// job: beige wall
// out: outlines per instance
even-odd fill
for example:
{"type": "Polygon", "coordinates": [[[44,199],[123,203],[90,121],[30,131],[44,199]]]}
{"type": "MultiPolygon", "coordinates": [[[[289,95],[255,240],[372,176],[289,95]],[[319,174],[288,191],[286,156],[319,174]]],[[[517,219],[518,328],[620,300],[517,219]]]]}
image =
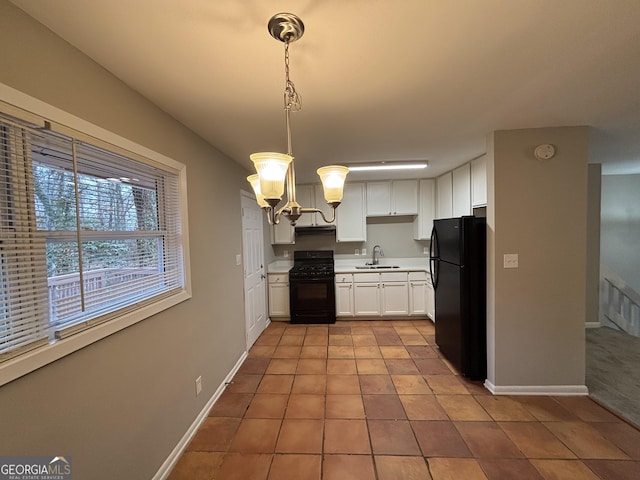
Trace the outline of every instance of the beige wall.
{"type": "Polygon", "coordinates": [[[173,449],[224,378],[245,350],[242,269],[235,265],[235,255],[241,253],[240,189],[246,189],[245,171],[107,72],[5,0],[0,0],[0,44],[4,46],[0,71],[1,82],[187,165],[191,263],[193,295],[191,299],[12,382],[0,388],[0,412],[2,427],[0,450],[2,454],[67,455],[73,457],[74,479],[143,479],[152,477],[173,449]],[[204,392],[195,398],[194,380],[202,374],[204,392]]]}
{"type": "Polygon", "coordinates": [[[489,252],[488,293],[489,381],[498,388],[509,387],[584,386],[585,367],[584,344],[586,266],[587,172],[589,132],[588,127],[565,127],[502,131],[493,132],[488,143],[488,246],[489,252]],[[557,149],[556,157],[546,161],[536,160],[533,155],[534,146],[544,143],[554,144],[557,149]],[[503,269],[503,254],[519,253],[519,269],[503,269]]]}

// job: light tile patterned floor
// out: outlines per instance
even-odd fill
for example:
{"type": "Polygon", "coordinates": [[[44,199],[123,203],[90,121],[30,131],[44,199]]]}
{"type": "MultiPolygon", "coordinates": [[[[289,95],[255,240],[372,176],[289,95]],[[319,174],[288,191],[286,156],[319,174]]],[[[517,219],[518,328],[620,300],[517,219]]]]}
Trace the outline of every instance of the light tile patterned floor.
{"type": "Polygon", "coordinates": [[[564,397],[492,396],[479,383],[465,380],[441,357],[434,341],[434,325],[428,321],[364,321],[302,326],[273,322],[257,341],[246,360],[190,443],[171,475],[169,480],[467,480],[640,480],[640,432],[585,397],[564,397]]]}

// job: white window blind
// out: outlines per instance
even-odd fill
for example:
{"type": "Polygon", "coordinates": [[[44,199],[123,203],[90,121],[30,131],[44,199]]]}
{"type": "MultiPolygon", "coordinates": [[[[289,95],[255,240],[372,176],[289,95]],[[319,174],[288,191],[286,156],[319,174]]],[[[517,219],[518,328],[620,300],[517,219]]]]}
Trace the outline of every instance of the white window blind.
{"type": "Polygon", "coordinates": [[[0,360],[108,320],[167,296],[184,287],[184,274],[180,214],[180,182],[177,173],[44,129],[35,129],[7,117],[0,118],[0,360]]]}

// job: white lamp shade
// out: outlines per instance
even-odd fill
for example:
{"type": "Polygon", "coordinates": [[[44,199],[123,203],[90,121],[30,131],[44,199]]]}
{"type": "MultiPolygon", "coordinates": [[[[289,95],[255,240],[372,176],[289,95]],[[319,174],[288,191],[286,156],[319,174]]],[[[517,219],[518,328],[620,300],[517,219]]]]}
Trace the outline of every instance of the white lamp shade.
{"type": "Polygon", "coordinates": [[[251,159],[254,163],[259,179],[261,193],[265,199],[281,199],[284,192],[285,179],[288,167],[293,159],[291,155],[273,152],[262,152],[249,155],[251,159]]]}
{"type": "Polygon", "coordinates": [[[323,184],[324,194],[325,199],[328,203],[341,202],[343,197],[343,190],[346,177],[349,171],[348,167],[332,165],[319,168],[317,172],[323,184]]]}
{"type": "Polygon", "coordinates": [[[268,207],[269,206],[261,192],[260,185],[260,180],[258,174],[254,174],[247,177],[247,180],[250,184],[255,194],[258,205],[262,208],[268,207]]]}

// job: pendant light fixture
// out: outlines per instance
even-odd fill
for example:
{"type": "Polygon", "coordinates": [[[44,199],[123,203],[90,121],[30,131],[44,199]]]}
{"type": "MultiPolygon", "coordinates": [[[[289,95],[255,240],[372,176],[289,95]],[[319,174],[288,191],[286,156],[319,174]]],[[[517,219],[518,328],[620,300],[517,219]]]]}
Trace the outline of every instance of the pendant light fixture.
{"type": "Polygon", "coordinates": [[[285,59],[285,80],[284,103],[287,143],[287,154],[266,151],[249,155],[258,173],[247,177],[253,189],[259,206],[265,210],[270,224],[278,224],[283,214],[293,226],[303,213],[319,213],[327,224],[335,221],[335,210],[342,201],[345,178],[349,170],[347,167],[334,165],[319,168],[317,172],[322,182],[325,199],[333,211],[329,220],[320,209],[303,207],[296,202],[294,161],[291,138],[290,113],[301,109],[301,100],[289,75],[289,45],[303,36],[305,24],[294,14],[280,13],[273,16],[268,23],[268,30],[272,37],[284,43],[285,59]],[[287,203],[276,211],[276,207],[283,197],[285,186],[287,191],[287,203]]]}

